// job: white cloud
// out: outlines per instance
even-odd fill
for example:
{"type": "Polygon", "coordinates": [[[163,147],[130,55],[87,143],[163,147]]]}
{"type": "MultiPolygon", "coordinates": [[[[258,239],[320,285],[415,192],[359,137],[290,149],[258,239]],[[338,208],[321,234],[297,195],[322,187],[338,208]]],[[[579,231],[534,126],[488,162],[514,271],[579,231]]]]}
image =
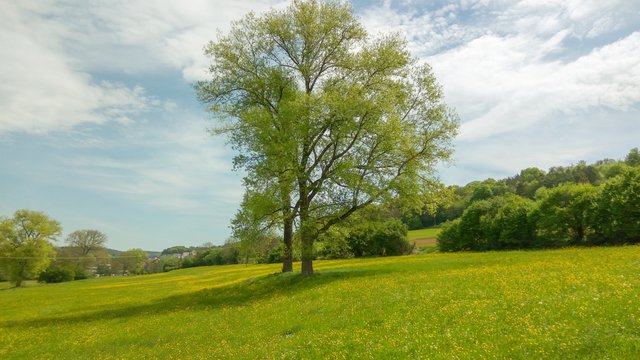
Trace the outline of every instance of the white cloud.
{"type": "Polygon", "coordinates": [[[252,3],[231,1],[218,2],[202,1],[122,1],[116,2],[90,1],[82,2],[61,0],[40,2],[0,2],[0,56],[3,62],[0,71],[0,134],[10,132],[45,133],[58,130],[67,131],[82,123],[103,123],[109,121],[131,122],[134,116],[158,105],[158,101],[148,96],[142,87],[94,80],[90,74],[97,72],[111,72],[116,74],[153,73],[174,69],[182,73],[184,80],[191,81],[203,79],[209,62],[202,53],[203,46],[216,36],[216,29],[228,27],[231,20],[239,18],[251,10],[261,11],[283,2],[265,0],[252,3]]]}
{"type": "Polygon", "coordinates": [[[432,12],[424,12],[412,11],[400,12],[394,9],[389,1],[385,1],[383,4],[364,9],[360,16],[362,22],[366,29],[374,36],[391,32],[398,32],[407,38],[411,52],[417,56],[426,56],[450,47],[455,46],[480,36],[486,30],[476,27],[463,25],[457,17],[457,11],[471,5],[460,5],[450,4],[432,12]]]}
{"type": "Polygon", "coordinates": [[[395,9],[389,1],[362,11],[363,21],[371,32],[399,31],[407,37],[411,51],[430,62],[444,87],[448,100],[458,109],[464,122],[459,139],[466,140],[514,131],[537,124],[551,116],[555,117],[604,107],[625,112],[640,101],[640,32],[633,32],[620,39],[611,39],[602,46],[578,53],[566,44],[609,34],[640,19],[640,5],[636,2],[621,0],[606,2],[593,0],[573,1],[548,0],[544,1],[523,0],[516,2],[465,2],[445,5],[430,11],[417,7],[395,9]]]}
{"type": "MultiPolygon", "coordinates": [[[[442,170],[448,182],[460,182],[492,176],[508,176],[525,167],[561,165],[582,159],[597,161],[606,150],[615,148],[622,153],[637,145],[640,93],[640,2],[629,0],[523,0],[519,1],[463,1],[450,4],[428,4],[421,2],[404,1],[402,5],[387,1],[360,12],[364,23],[371,33],[397,31],[406,36],[412,53],[432,65],[439,81],[443,85],[448,103],[457,109],[463,123],[457,142],[457,167],[442,170]],[[607,113],[606,118],[593,115],[607,113]]],[[[606,156],[617,157],[615,151],[606,156]]]]}
{"type": "Polygon", "coordinates": [[[35,13],[41,9],[23,7],[10,2],[3,2],[0,6],[0,56],[2,63],[0,70],[0,106],[3,110],[0,116],[0,134],[15,131],[31,133],[43,133],[59,130],[68,130],[81,123],[101,123],[112,120],[124,122],[130,121],[131,115],[146,111],[153,102],[145,93],[144,89],[138,86],[128,87],[112,82],[95,83],[88,74],[74,69],[69,59],[61,50],[62,42],[67,30],[62,24],[39,18],[35,13]]]}
{"type": "Polygon", "coordinates": [[[225,148],[221,140],[207,136],[201,119],[182,112],[179,121],[174,122],[164,117],[157,119],[154,128],[138,124],[131,125],[124,131],[112,136],[110,144],[101,144],[102,151],[98,153],[87,151],[72,155],[66,154],[63,159],[58,159],[60,166],[69,172],[76,187],[115,195],[128,200],[179,213],[208,213],[217,206],[223,207],[229,211],[238,205],[242,195],[240,175],[228,173],[232,166],[229,150],[225,148]],[[127,149],[135,149],[136,155],[127,149]],[[125,157],[121,156],[125,149],[125,157]]]}
{"type": "Polygon", "coordinates": [[[492,177],[497,179],[515,175],[522,169],[536,167],[546,170],[553,166],[567,166],[584,160],[590,163],[606,158],[618,159],[624,156],[631,147],[637,146],[637,140],[640,133],[637,121],[640,111],[626,113],[622,116],[614,111],[599,110],[594,112],[563,116],[561,122],[556,118],[549,117],[538,126],[495,135],[489,138],[468,139],[457,144],[455,167],[442,167],[441,171],[443,178],[447,183],[464,184],[470,181],[492,177]]]}
{"type": "Polygon", "coordinates": [[[551,115],[557,116],[604,107],[625,112],[640,101],[640,32],[636,32],[611,44],[596,49],[572,62],[564,63],[557,61],[541,61],[538,53],[528,49],[533,46],[538,51],[545,48],[544,43],[525,37],[512,37],[508,38],[490,37],[479,38],[456,50],[432,57],[431,61],[446,86],[453,103],[467,109],[466,120],[461,129],[460,140],[464,140],[495,135],[534,125],[546,119],[551,115]],[[468,65],[473,58],[473,66],[468,65]]]}
{"type": "Polygon", "coordinates": [[[67,46],[68,51],[76,57],[79,66],[89,71],[106,69],[112,71],[134,73],[147,73],[165,69],[175,69],[181,72],[185,80],[190,81],[202,79],[206,74],[208,61],[203,54],[203,49],[207,42],[215,38],[219,30],[227,30],[231,21],[239,19],[250,11],[262,12],[272,7],[280,7],[290,2],[281,0],[263,0],[248,2],[230,0],[222,1],[208,1],[134,0],[117,2],[89,1],[79,3],[72,1],[63,1],[50,11],[56,20],[69,25],[72,36],[67,46]]]}

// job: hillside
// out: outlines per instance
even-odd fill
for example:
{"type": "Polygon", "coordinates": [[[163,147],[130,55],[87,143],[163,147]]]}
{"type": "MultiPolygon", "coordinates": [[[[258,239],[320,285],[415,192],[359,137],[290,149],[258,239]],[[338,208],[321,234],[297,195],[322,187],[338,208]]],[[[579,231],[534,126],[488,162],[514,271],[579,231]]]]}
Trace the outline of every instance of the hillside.
{"type": "Polygon", "coordinates": [[[4,359],[150,358],[197,359],[222,358],[349,358],[355,356],[367,358],[471,358],[503,356],[517,358],[638,358],[640,354],[640,275],[637,270],[640,257],[640,246],[553,250],[444,254],[317,262],[318,273],[310,278],[302,278],[299,274],[275,275],[281,265],[241,265],[202,267],[144,276],[90,279],[68,283],[47,285],[28,284],[28,288],[0,290],[0,357],[4,359]]]}

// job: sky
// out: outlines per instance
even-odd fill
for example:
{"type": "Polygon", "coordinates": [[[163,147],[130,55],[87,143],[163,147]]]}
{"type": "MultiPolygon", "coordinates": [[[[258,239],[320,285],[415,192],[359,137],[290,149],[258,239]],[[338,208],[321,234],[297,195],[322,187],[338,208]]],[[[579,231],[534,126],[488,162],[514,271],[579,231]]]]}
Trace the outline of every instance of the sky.
{"type": "MultiPolygon", "coordinates": [[[[0,6],[0,216],[11,216],[17,209],[41,210],[62,224],[64,231],[59,243],[73,230],[96,229],[108,235],[108,247],[123,250],[131,248],[159,250],[176,245],[222,244],[229,237],[229,222],[242,199],[242,173],[232,172],[233,150],[206,132],[216,121],[196,99],[191,83],[207,78],[208,59],[203,55],[203,47],[250,11],[258,13],[287,6],[289,1],[253,0],[41,0],[3,0],[0,6]]],[[[356,14],[372,36],[396,31],[406,37],[410,51],[418,60],[430,63],[445,93],[446,102],[460,115],[461,125],[452,163],[440,165],[438,173],[444,184],[464,184],[470,181],[511,176],[530,166],[544,169],[607,158],[622,159],[631,148],[640,146],[640,2],[636,0],[515,0],[405,1],[353,1],[356,14]]]]}

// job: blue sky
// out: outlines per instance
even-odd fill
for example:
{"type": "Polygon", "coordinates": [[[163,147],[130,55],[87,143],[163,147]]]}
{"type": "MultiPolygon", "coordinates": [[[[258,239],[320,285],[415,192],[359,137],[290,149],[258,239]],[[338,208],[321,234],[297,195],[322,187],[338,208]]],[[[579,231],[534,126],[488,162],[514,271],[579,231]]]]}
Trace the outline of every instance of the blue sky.
{"type": "MultiPolygon", "coordinates": [[[[207,242],[222,244],[229,234],[228,224],[242,197],[241,176],[231,171],[232,152],[221,139],[209,137],[205,131],[214,121],[196,100],[190,84],[206,77],[207,60],[202,54],[202,46],[230,27],[229,23],[252,10],[259,13],[273,7],[285,7],[289,2],[264,0],[258,1],[25,1],[0,1],[0,215],[9,216],[16,210],[23,208],[43,211],[61,222],[66,234],[79,229],[96,229],[108,234],[110,248],[159,250],[174,245],[197,245],[207,242]]],[[[414,56],[431,64],[445,91],[447,102],[460,114],[462,124],[453,164],[440,166],[440,176],[446,184],[461,184],[490,177],[503,178],[531,165],[543,168],[605,158],[621,158],[632,148],[640,145],[640,2],[633,0],[414,1],[354,1],[354,9],[372,35],[394,31],[403,33],[414,56]]]]}

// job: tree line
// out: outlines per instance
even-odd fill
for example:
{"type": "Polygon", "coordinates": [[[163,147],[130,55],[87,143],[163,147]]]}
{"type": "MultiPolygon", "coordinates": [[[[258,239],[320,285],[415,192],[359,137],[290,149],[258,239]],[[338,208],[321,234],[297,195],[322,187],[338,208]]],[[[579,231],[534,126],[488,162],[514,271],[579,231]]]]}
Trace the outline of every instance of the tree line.
{"type": "MultiPolygon", "coordinates": [[[[565,246],[630,244],[640,242],[640,153],[636,147],[630,151],[624,161],[603,160],[587,166],[584,162],[568,167],[555,167],[546,172],[535,168],[525,169],[518,176],[498,181],[492,179],[467,185],[466,203],[459,217],[445,223],[438,240],[440,251],[518,249],[560,247],[565,246]]],[[[441,207],[444,214],[456,212],[459,205],[452,201],[449,208],[441,207]]],[[[453,187],[454,192],[461,189],[453,187]]]]}
{"type": "Polygon", "coordinates": [[[43,282],[58,282],[84,279],[90,276],[97,276],[140,274],[145,272],[145,263],[148,257],[147,253],[140,249],[131,249],[111,256],[106,248],[107,237],[104,233],[91,229],[74,231],[67,236],[64,246],[55,246],[62,232],[61,224],[42,212],[23,209],[16,211],[12,217],[0,217],[0,280],[8,280],[20,288],[25,280],[36,279],[43,282]]]}
{"type": "Polygon", "coordinates": [[[591,164],[581,161],[571,166],[555,166],[546,171],[535,167],[523,169],[516,175],[503,179],[498,180],[491,178],[481,181],[473,181],[463,186],[453,185],[438,189],[430,194],[429,205],[418,212],[407,212],[403,214],[403,222],[408,225],[410,230],[438,226],[447,221],[455,220],[460,217],[466,208],[476,201],[509,194],[513,194],[534,200],[538,189],[543,188],[549,189],[565,183],[587,183],[597,186],[614,177],[621,174],[625,168],[640,166],[640,153],[636,147],[625,156],[624,160],[603,159],[591,164]]]}

